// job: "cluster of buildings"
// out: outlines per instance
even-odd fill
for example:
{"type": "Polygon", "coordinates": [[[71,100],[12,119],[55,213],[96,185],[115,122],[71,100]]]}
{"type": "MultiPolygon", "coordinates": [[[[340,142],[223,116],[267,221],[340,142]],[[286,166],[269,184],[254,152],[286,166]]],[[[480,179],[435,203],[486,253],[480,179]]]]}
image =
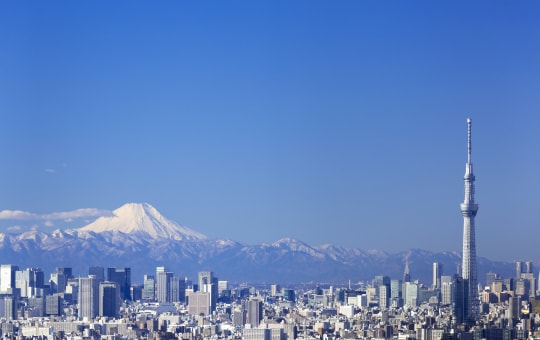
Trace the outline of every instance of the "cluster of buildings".
{"type": "Polygon", "coordinates": [[[143,283],[133,284],[130,268],[114,268],[90,267],[86,277],[73,277],[71,268],[58,268],[45,280],[43,271],[37,268],[20,269],[15,265],[0,265],[0,329],[2,337],[62,339],[155,339],[159,338],[192,339],[352,339],[357,338],[437,340],[442,339],[525,339],[540,338],[540,287],[531,262],[516,262],[516,277],[504,278],[495,273],[488,273],[485,283],[477,286],[478,316],[474,321],[467,317],[469,295],[462,274],[444,275],[442,263],[433,263],[433,280],[429,285],[412,280],[406,263],[403,278],[398,279],[383,275],[374,277],[372,281],[340,286],[318,285],[294,285],[284,288],[276,284],[266,285],[230,285],[228,281],[220,280],[210,271],[199,272],[196,280],[177,277],[165,267],[157,267],[155,273],[143,276],[143,283]]]}

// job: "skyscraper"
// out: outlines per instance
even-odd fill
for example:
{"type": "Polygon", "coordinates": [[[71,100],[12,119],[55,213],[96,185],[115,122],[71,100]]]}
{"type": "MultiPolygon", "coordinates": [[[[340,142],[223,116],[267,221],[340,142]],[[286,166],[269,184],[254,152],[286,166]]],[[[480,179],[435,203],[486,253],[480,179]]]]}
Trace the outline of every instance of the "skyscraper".
{"type": "Polygon", "coordinates": [[[131,286],[131,268],[107,268],[107,281],[119,283],[118,284],[120,296],[122,300],[131,300],[130,288],[131,286]]]}
{"type": "Polygon", "coordinates": [[[147,300],[154,301],[156,298],[155,292],[156,288],[156,281],[154,276],[152,275],[144,275],[144,286],[142,300],[147,300]]]}
{"type": "Polygon", "coordinates": [[[521,277],[522,272],[523,274],[524,265],[522,261],[516,261],[516,274],[515,278],[518,279],[522,278],[521,277]]]}
{"type": "Polygon", "coordinates": [[[218,278],[214,276],[213,272],[209,271],[205,271],[203,272],[199,272],[198,277],[199,291],[209,293],[210,295],[210,311],[215,311],[217,301],[218,289],[218,278]]]}
{"type": "Polygon", "coordinates": [[[247,303],[247,320],[246,322],[251,325],[252,328],[257,328],[259,325],[263,317],[263,302],[257,299],[252,299],[254,300],[249,300],[247,303]]]}
{"type": "Polygon", "coordinates": [[[105,280],[105,274],[104,267],[96,266],[92,266],[94,267],[89,267],[89,271],[88,274],[90,275],[94,275],[99,283],[104,282],[105,280]]]}
{"type": "Polygon", "coordinates": [[[469,298],[470,296],[467,290],[468,288],[467,281],[460,276],[456,274],[452,279],[451,286],[450,284],[451,291],[450,295],[451,299],[451,308],[453,323],[458,324],[464,323],[467,319],[470,303],[469,298]]]}
{"type": "Polygon", "coordinates": [[[432,287],[435,288],[440,288],[441,284],[440,283],[440,279],[442,275],[443,267],[443,265],[442,264],[438,262],[434,262],[433,265],[433,270],[432,287]]]}
{"type": "Polygon", "coordinates": [[[466,169],[464,177],[465,189],[464,201],[461,205],[461,211],[464,219],[463,234],[462,272],[465,288],[468,295],[466,302],[465,310],[466,314],[464,318],[469,321],[473,321],[477,319],[478,313],[478,298],[477,275],[475,235],[475,218],[478,208],[474,198],[475,192],[474,185],[475,177],[473,173],[473,167],[471,159],[471,119],[467,118],[468,132],[468,160],[466,164],[466,169]]]}
{"type": "Polygon", "coordinates": [[[155,291],[157,301],[161,303],[168,303],[172,302],[170,293],[172,292],[170,288],[171,284],[171,280],[173,276],[173,273],[168,271],[165,267],[157,267],[156,270],[156,293],[155,291]]]}
{"type": "Polygon", "coordinates": [[[86,318],[89,320],[91,320],[98,315],[99,301],[99,283],[94,275],[90,275],[85,278],[79,278],[79,291],[78,295],[79,311],[79,317],[82,319],[86,318]]]}
{"type": "Polygon", "coordinates": [[[3,294],[13,294],[14,290],[16,287],[15,283],[16,279],[16,273],[19,269],[19,267],[15,265],[8,264],[4,264],[0,266],[0,292],[3,294]]]}
{"type": "Polygon", "coordinates": [[[119,296],[118,289],[118,283],[114,282],[100,282],[99,285],[99,311],[98,315],[101,316],[115,317],[118,315],[120,307],[118,296],[119,296]]]}

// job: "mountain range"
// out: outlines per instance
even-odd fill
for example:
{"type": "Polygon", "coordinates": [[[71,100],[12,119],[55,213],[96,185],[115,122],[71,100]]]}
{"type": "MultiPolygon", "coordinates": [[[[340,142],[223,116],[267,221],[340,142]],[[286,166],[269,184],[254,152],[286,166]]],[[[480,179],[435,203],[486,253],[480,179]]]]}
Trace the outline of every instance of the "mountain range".
{"type": "MultiPolygon", "coordinates": [[[[332,245],[312,246],[293,238],[283,238],[273,243],[249,245],[226,239],[213,239],[170,220],[149,204],[129,203],[113,211],[113,216],[100,218],[79,229],[55,230],[50,233],[35,230],[18,234],[0,233],[0,254],[2,263],[15,264],[22,268],[38,266],[47,272],[52,272],[55,267],[72,267],[75,274],[86,275],[89,266],[117,267],[130,267],[132,272],[132,282],[141,282],[143,274],[153,274],[156,266],[166,266],[178,276],[194,277],[198,271],[211,270],[220,278],[235,282],[299,283],[303,282],[340,283],[370,280],[376,275],[388,275],[394,278],[402,278],[406,261],[409,265],[411,277],[427,284],[431,283],[432,263],[436,261],[444,264],[444,274],[453,274],[461,260],[461,254],[457,252],[433,252],[417,249],[393,253],[377,250],[363,250],[332,245]]],[[[512,276],[514,263],[491,261],[485,258],[478,258],[479,281],[483,283],[486,272],[493,271],[505,276],[512,276]]]]}

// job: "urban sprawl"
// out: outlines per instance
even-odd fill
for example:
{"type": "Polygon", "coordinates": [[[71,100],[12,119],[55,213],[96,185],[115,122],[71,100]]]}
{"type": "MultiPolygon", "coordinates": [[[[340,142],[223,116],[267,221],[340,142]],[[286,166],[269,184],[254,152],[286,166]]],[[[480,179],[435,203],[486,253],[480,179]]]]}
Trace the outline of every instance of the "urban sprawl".
{"type": "Polygon", "coordinates": [[[347,283],[340,287],[312,284],[294,285],[281,287],[277,284],[231,286],[228,281],[220,280],[211,271],[200,272],[196,281],[177,277],[165,267],[157,267],[155,274],[144,276],[142,284],[131,284],[131,268],[114,268],[90,267],[88,277],[72,277],[72,268],[57,268],[46,283],[44,272],[38,268],[19,269],[16,265],[0,265],[0,295],[1,331],[4,338],[79,339],[249,339],[412,339],[425,340],[448,339],[517,339],[540,338],[540,301],[537,297],[538,289],[531,262],[516,262],[516,278],[501,278],[497,273],[488,273],[485,284],[478,287],[479,316],[476,320],[466,318],[467,300],[466,285],[461,275],[442,276],[442,263],[433,263],[433,282],[428,285],[410,281],[408,263],[402,279],[394,279],[387,276],[376,276],[371,282],[347,283]]]}

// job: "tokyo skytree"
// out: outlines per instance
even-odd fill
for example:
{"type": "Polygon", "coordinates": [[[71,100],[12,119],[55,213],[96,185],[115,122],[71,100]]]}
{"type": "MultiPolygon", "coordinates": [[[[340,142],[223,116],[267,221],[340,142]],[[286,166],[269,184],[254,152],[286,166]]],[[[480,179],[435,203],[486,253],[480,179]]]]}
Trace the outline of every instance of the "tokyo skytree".
{"type": "Polygon", "coordinates": [[[477,272],[476,250],[475,239],[475,218],[478,208],[474,198],[475,192],[474,185],[475,177],[473,173],[473,167],[471,159],[471,119],[467,118],[468,132],[468,160],[466,164],[466,168],[464,178],[465,189],[464,202],[460,205],[462,214],[464,219],[463,234],[462,272],[465,286],[464,306],[465,308],[465,318],[469,321],[475,321],[478,317],[479,310],[478,301],[477,272]]]}

